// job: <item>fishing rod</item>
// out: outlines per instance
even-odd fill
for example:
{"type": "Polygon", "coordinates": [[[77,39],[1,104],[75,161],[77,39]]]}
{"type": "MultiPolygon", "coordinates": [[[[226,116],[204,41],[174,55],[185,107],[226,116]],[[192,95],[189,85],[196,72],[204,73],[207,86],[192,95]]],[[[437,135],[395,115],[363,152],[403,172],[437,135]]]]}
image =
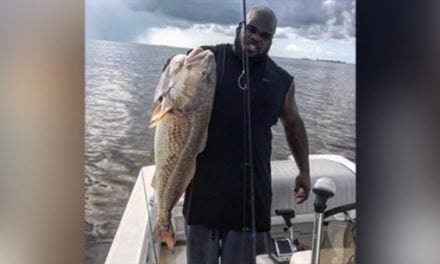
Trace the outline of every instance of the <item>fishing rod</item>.
{"type": "MultiPolygon", "coordinates": [[[[248,54],[248,49],[243,47],[248,44],[246,11],[246,0],[242,0],[243,8],[243,21],[242,25],[243,29],[242,52],[242,60],[243,70],[238,79],[239,86],[244,92],[244,120],[245,124],[244,135],[244,177],[243,188],[246,190],[246,179],[249,175],[249,183],[250,187],[249,200],[251,212],[251,236],[252,240],[251,244],[252,248],[252,262],[256,264],[256,234],[255,211],[254,176],[253,153],[251,123],[251,109],[250,86],[249,61],[248,54]],[[243,85],[240,80],[243,80],[245,77],[243,85]]],[[[243,213],[243,229],[245,229],[246,216],[246,192],[244,190],[243,213]]],[[[243,262],[243,254],[241,260],[243,262]]],[[[243,230],[243,235],[245,231],[243,230]]]]}

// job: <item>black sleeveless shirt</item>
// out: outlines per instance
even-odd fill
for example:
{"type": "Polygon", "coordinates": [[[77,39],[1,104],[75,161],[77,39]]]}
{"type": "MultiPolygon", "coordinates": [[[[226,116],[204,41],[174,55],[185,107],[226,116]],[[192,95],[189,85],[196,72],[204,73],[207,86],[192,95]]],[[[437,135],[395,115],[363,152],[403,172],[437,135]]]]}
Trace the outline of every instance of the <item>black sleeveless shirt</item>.
{"type": "MultiPolygon", "coordinates": [[[[214,52],[217,65],[217,83],[206,148],[197,158],[197,165],[195,175],[185,194],[185,199],[183,211],[187,223],[193,225],[203,225],[215,229],[222,229],[243,230],[243,219],[246,218],[245,227],[249,228],[251,224],[250,218],[251,214],[249,203],[249,187],[246,192],[246,210],[243,210],[244,190],[243,164],[244,156],[244,92],[239,88],[237,80],[242,71],[242,60],[234,54],[231,43],[222,45],[202,47],[214,52]]],[[[287,91],[293,79],[291,75],[275,64],[268,56],[262,61],[250,66],[251,98],[251,112],[253,151],[256,226],[257,232],[270,231],[270,212],[272,196],[271,185],[271,170],[270,165],[272,133],[271,128],[277,121],[281,113],[287,91]]],[[[245,184],[249,186],[249,178],[245,184]]]]}

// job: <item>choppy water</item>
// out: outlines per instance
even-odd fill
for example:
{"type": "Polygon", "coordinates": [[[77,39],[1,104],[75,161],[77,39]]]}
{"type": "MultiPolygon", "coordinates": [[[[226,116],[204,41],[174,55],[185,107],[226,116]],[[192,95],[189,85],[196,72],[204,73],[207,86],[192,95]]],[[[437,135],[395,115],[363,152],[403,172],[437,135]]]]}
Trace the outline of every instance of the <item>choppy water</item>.
{"type": "MultiPolygon", "coordinates": [[[[153,164],[153,130],[147,127],[151,114],[154,91],[165,59],[174,54],[180,53],[186,50],[167,47],[153,46],[102,41],[87,41],[86,46],[86,119],[85,210],[86,264],[103,263],[140,168],[144,166],[153,164]]],[[[279,65],[295,76],[297,104],[306,125],[309,138],[310,153],[340,154],[355,162],[355,66],[351,64],[341,64],[282,58],[273,58],[279,65]]],[[[290,153],[285,140],[282,128],[279,124],[273,128],[273,149],[272,159],[286,159],[290,153]]]]}

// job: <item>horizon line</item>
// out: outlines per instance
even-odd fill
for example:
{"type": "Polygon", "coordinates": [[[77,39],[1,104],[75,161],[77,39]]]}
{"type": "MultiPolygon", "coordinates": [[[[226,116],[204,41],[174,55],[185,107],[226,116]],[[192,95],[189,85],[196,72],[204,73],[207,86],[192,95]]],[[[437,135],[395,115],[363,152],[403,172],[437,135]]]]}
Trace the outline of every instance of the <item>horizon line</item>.
{"type": "MultiPolygon", "coordinates": [[[[131,44],[149,46],[158,46],[171,48],[182,49],[190,49],[194,47],[186,47],[174,46],[162,44],[150,44],[128,41],[121,41],[115,40],[101,39],[86,37],[84,42],[89,41],[104,41],[118,43],[131,44]]],[[[305,60],[307,60],[317,62],[318,62],[341,63],[346,64],[356,65],[356,62],[350,62],[339,60],[333,60],[318,58],[300,57],[282,56],[274,55],[270,55],[270,57],[286,59],[305,60]]]]}

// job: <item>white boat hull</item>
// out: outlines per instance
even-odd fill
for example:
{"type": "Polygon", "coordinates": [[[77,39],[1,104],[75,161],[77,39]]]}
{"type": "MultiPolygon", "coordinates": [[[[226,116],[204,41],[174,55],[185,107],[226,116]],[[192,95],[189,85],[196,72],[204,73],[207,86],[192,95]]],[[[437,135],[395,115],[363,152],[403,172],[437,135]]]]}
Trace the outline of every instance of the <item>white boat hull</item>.
{"type": "MultiPolygon", "coordinates": [[[[154,224],[156,212],[154,206],[154,191],[150,185],[154,170],[154,166],[147,166],[142,168],[136,181],[106,260],[105,264],[136,264],[155,263],[156,260],[161,259],[160,263],[186,263],[184,246],[177,247],[175,253],[170,257],[164,249],[161,253],[160,243],[154,243],[150,234],[154,224]]],[[[272,205],[271,234],[274,238],[290,236],[284,230],[284,222],[280,216],[275,215],[275,209],[282,209],[289,208],[295,210],[296,216],[292,221],[294,237],[309,245],[312,238],[312,233],[314,217],[313,199],[312,194],[308,200],[301,205],[297,205],[293,197],[294,177],[299,173],[294,160],[271,161],[272,173],[272,190],[273,194],[272,205]]],[[[355,164],[341,156],[335,155],[310,155],[310,170],[312,185],[319,177],[330,177],[336,182],[336,192],[334,197],[328,201],[328,210],[346,204],[355,203],[355,183],[356,173],[355,164]]],[[[178,243],[185,244],[184,223],[182,214],[183,196],[174,209],[172,219],[178,243]]]]}

